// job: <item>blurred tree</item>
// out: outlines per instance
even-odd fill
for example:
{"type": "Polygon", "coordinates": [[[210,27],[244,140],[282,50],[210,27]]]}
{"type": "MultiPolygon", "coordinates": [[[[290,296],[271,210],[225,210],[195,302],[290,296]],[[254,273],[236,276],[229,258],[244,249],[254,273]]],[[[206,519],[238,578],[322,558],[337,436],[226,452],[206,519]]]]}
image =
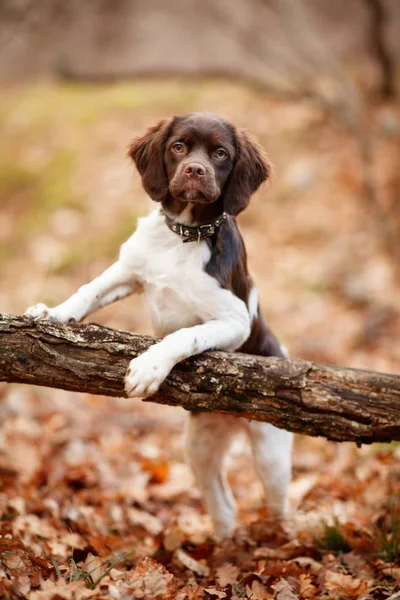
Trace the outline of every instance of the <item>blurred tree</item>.
{"type": "MultiPolygon", "coordinates": [[[[374,122],[370,115],[368,93],[352,78],[348,74],[343,64],[315,28],[302,0],[277,0],[293,45],[315,66],[315,71],[311,80],[306,81],[306,88],[301,91],[319,101],[331,114],[351,131],[356,140],[360,160],[362,187],[362,199],[375,221],[382,245],[394,259],[393,265],[396,275],[400,279],[400,190],[398,174],[400,170],[400,153],[393,172],[388,177],[391,183],[391,191],[394,197],[387,203],[387,207],[383,206],[374,170],[374,122]],[[328,75],[331,85],[318,86],[318,82],[326,80],[328,75]]],[[[387,13],[383,0],[364,0],[370,11],[369,34],[370,45],[380,66],[382,75],[381,96],[386,99],[395,97],[395,75],[394,64],[386,43],[385,28],[387,13]]]]}
{"type": "Polygon", "coordinates": [[[375,58],[380,68],[382,81],[380,87],[380,94],[385,98],[393,98],[395,95],[395,64],[387,43],[387,35],[388,11],[386,6],[384,0],[364,0],[369,10],[369,36],[371,52],[375,58]]]}
{"type": "MultiPolygon", "coordinates": [[[[0,38],[3,42],[0,57],[0,79],[9,76],[29,77],[50,72],[72,79],[104,81],[152,74],[215,75],[241,79],[280,95],[296,98],[306,97],[321,105],[354,136],[357,144],[362,185],[362,200],[373,217],[383,245],[400,266],[400,210],[398,174],[400,166],[395,160],[385,175],[384,201],[374,173],[375,145],[382,132],[372,107],[371,85],[367,83],[373,62],[378,66],[379,83],[373,85],[385,102],[396,97],[396,70],[395,49],[399,47],[400,5],[397,0],[358,0],[350,3],[344,0],[250,0],[171,0],[167,3],[157,0],[92,0],[84,3],[74,0],[67,3],[57,0],[0,0],[0,38]]],[[[395,126],[389,134],[394,138],[399,136],[395,126]]]]}

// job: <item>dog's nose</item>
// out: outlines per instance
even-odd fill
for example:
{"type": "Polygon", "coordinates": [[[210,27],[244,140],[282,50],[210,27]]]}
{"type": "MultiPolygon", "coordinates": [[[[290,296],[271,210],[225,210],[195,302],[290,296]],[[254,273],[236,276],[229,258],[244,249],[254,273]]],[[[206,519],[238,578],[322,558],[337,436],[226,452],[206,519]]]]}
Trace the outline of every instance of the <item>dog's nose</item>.
{"type": "Polygon", "coordinates": [[[206,170],[204,166],[199,163],[194,162],[187,165],[184,172],[188,178],[196,180],[201,178],[206,174],[206,170]]]}

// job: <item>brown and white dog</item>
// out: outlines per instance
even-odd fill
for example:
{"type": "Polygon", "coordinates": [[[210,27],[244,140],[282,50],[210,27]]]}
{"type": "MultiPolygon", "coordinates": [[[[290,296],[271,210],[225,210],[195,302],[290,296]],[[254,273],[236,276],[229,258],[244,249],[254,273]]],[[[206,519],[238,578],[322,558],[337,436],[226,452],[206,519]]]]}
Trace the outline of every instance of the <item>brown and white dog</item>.
{"type": "MultiPolygon", "coordinates": [[[[163,339],[130,363],[126,376],[126,390],[130,397],[145,397],[155,392],[178,362],[209,349],[236,351],[268,356],[285,356],[285,351],[265,324],[259,309],[257,291],[247,270],[246,251],[234,217],[248,206],[251,196],[268,177],[271,168],[260,147],[253,142],[243,130],[238,130],[223,119],[210,114],[194,113],[160,122],[131,144],[129,153],[136,165],[147,194],[160,205],[146,217],[139,219],[136,231],[121,247],[119,259],[102,274],[54,309],[38,303],[25,312],[36,318],[48,318],[62,322],[79,321],[94,310],[135,292],[144,292],[150,306],[155,333],[163,339]]],[[[235,434],[244,430],[250,439],[257,471],[264,486],[270,511],[279,518],[286,516],[288,509],[288,487],[290,482],[292,434],[268,424],[216,414],[190,414],[187,431],[187,456],[212,519],[216,538],[220,540],[231,535],[235,525],[235,502],[224,473],[224,461],[235,434]]]]}

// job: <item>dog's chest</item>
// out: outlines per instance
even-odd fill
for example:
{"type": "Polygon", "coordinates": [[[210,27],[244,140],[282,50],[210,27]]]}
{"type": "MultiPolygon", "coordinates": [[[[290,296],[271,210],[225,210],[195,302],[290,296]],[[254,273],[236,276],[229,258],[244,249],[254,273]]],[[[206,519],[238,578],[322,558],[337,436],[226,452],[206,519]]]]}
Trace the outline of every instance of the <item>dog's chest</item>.
{"type": "Polygon", "coordinates": [[[218,283],[203,270],[210,256],[210,251],[205,241],[184,244],[181,238],[169,230],[164,221],[164,217],[156,212],[140,220],[137,231],[131,239],[135,246],[134,252],[139,252],[141,259],[137,269],[151,313],[154,328],[157,335],[164,336],[183,327],[189,327],[206,321],[215,316],[216,299],[219,287],[218,283]]]}

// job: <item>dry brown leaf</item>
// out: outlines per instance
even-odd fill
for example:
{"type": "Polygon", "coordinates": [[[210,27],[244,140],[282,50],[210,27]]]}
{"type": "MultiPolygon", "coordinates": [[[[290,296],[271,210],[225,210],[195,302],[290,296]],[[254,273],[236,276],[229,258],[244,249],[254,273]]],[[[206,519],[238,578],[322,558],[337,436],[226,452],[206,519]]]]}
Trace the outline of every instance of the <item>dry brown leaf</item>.
{"type": "Polygon", "coordinates": [[[390,566],[389,567],[382,569],[381,572],[387,576],[393,578],[395,581],[400,582],[400,567],[396,567],[390,566]]]}
{"type": "Polygon", "coordinates": [[[296,557],[289,562],[292,563],[299,565],[300,567],[309,568],[311,573],[314,574],[318,574],[322,568],[322,564],[319,562],[309,557],[296,557]]]}
{"type": "Polygon", "coordinates": [[[203,586],[195,586],[190,584],[186,584],[179,592],[174,600],[202,600],[205,595],[205,591],[203,586]]]}
{"type": "Polygon", "coordinates": [[[246,588],[246,596],[254,600],[272,600],[275,596],[274,592],[273,594],[268,592],[265,586],[261,584],[258,580],[254,580],[251,586],[247,585],[246,588]]]}
{"type": "Polygon", "coordinates": [[[156,536],[160,534],[163,529],[163,525],[161,521],[156,517],[145,511],[134,508],[129,508],[127,512],[129,521],[134,525],[140,525],[144,527],[149,533],[156,536]]]}
{"type": "Polygon", "coordinates": [[[150,473],[151,475],[151,482],[160,484],[166,482],[168,478],[169,474],[169,467],[166,462],[156,461],[149,459],[145,459],[142,463],[142,469],[150,473]]]}
{"type": "Polygon", "coordinates": [[[12,456],[13,468],[20,473],[21,480],[25,481],[32,477],[37,469],[39,468],[40,462],[40,453],[36,443],[35,444],[30,441],[18,438],[18,439],[8,438],[7,449],[10,456],[12,456]]]}
{"type": "Polygon", "coordinates": [[[367,590],[369,586],[369,582],[358,579],[354,579],[352,576],[330,571],[325,572],[325,586],[326,590],[333,592],[333,596],[339,594],[351,598],[357,598],[367,590]]]}
{"type": "Polygon", "coordinates": [[[29,577],[26,573],[22,573],[15,577],[12,583],[12,588],[15,593],[21,598],[27,598],[29,593],[31,590],[31,581],[29,577]]]}
{"type": "Polygon", "coordinates": [[[197,574],[204,577],[208,576],[210,571],[209,567],[205,564],[192,558],[191,556],[181,549],[175,551],[174,556],[187,568],[197,574]]]}
{"type": "Polygon", "coordinates": [[[167,529],[164,535],[163,542],[165,549],[172,552],[180,548],[185,537],[182,531],[179,526],[175,524],[167,529]]]}
{"type": "Polygon", "coordinates": [[[292,558],[299,553],[300,544],[297,539],[294,539],[279,547],[275,548],[262,547],[255,550],[254,555],[261,558],[271,558],[283,560],[287,560],[292,558]]]}
{"type": "Polygon", "coordinates": [[[289,494],[292,506],[295,507],[299,506],[302,501],[312,488],[317,484],[319,477],[318,473],[313,472],[297,477],[290,485],[289,494]]]}
{"type": "Polygon", "coordinates": [[[367,562],[365,558],[354,552],[350,552],[344,554],[342,558],[342,562],[347,566],[350,571],[350,573],[359,578],[365,580],[369,579],[373,579],[375,575],[375,571],[373,565],[367,562]]]}
{"type": "Polygon", "coordinates": [[[94,549],[95,554],[99,556],[104,559],[107,559],[111,556],[117,554],[121,547],[121,539],[119,536],[99,535],[87,535],[87,542],[89,542],[90,547],[94,549]]]}
{"type": "Polygon", "coordinates": [[[139,503],[143,503],[147,501],[149,496],[149,490],[148,483],[151,475],[147,472],[142,471],[124,479],[121,483],[120,490],[120,494],[126,499],[130,499],[134,501],[139,503]]]}
{"type": "Polygon", "coordinates": [[[225,563],[216,569],[216,579],[220,586],[224,588],[229,585],[232,585],[237,582],[239,575],[240,571],[238,567],[230,563],[225,563]]]}
{"type": "Polygon", "coordinates": [[[94,596],[93,590],[88,589],[88,588],[83,580],[68,583],[63,579],[59,579],[54,582],[49,579],[41,582],[41,589],[30,593],[29,600],[86,600],[86,599],[94,596]]]}
{"type": "Polygon", "coordinates": [[[271,586],[277,592],[276,596],[276,600],[299,600],[298,596],[294,593],[291,585],[285,580],[282,577],[276,584],[271,586]]]}
{"type": "Polygon", "coordinates": [[[29,514],[25,515],[18,515],[12,522],[12,527],[14,535],[17,536],[20,534],[25,537],[36,536],[39,538],[48,539],[53,539],[57,537],[57,531],[49,524],[48,519],[41,519],[36,515],[29,514]]]}
{"type": "Polygon", "coordinates": [[[63,543],[61,543],[57,540],[50,540],[47,542],[47,546],[50,556],[60,557],[66,559],[71,553],[71,547],[70,547],[63,543]]]}
{"type": "Polygon", "coordinates": [[[7,568],[16,570],[25,568],[24,567],[24,563],[22,559],[22,555],[16,552],[17,553],[3,554],[2,553],[1,559],[2,557],[2,562],[7,568]]]}
{"type": "Polygon", "coordinates": [[[300,598],[312,598],[317,594],[318,590],[316,586],[312,582],[310,575],[304,574],[299,575],[299,592],[300,598]]]}
{"type": "Polygon", "coordinates": [[[102,559],[98,556],[96,556],[89,552],[86,558],[83,566],[86,573],[90,573],[93,580],[95,580],[102,575],[107,568],[107,566],[102,559]]]}
{"type": "Polygon", "coordinates": [[[176,589],[174,577],[164,566],[152,559],[148,558],[144,558],[138,562],[129,574],[129,580],[121,586],[121,600],[137,599],[152,600],[172,600],[176,595],[176,589]]]}
{"type": "Polygon", "coordinates": [[[214,586],[212,587],[205,588],[205,592],[209,594],[218,598],[226,598],[227,596],[227,594],[223,591],[217,590],[214,586]]]}
{"type": "Polygon", "coordinates": [[[168,479],[164,483],[151,485],[150,488],[152,496],[163,500],[169,500],[191,489],[193,485],[193,476],[188,466],[182,463],[175,463],[170,466],[168,479]]]}

